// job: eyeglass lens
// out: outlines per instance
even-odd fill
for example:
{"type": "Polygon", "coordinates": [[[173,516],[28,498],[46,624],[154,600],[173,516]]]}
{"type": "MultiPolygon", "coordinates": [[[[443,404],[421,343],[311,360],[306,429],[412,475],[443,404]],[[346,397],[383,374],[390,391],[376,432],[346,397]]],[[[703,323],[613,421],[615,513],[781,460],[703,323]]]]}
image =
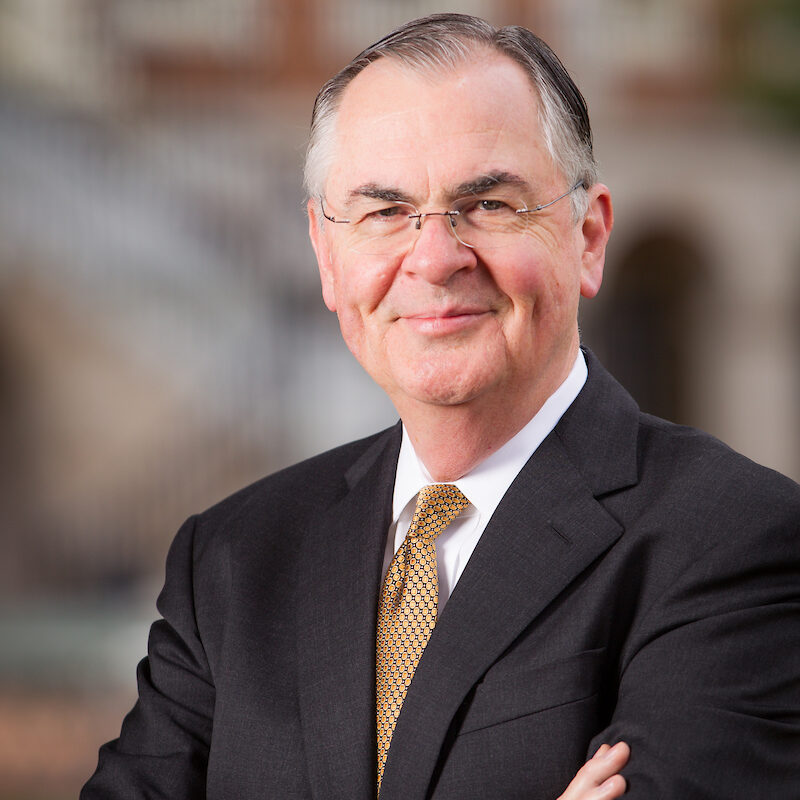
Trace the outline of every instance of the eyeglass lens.
{"type": "Polygon", "coordinates": [[[582,184],[578,184],[548,203],[529,208],[523,198],[501,196],[488,198],[469,197],[455,203],[450,211],[418,212],[413,205],[402,202],[385,203],[369,201],[350,210],[348,220],[338,220],[347,231],[342,231],[351,250],[370,255],[382,255],[397,254],[411,248],[424,224],[445,224],[460,243],[475,249],[495,249],[512,244],[537,224],[536,213],[567,196],[582,184]]]}

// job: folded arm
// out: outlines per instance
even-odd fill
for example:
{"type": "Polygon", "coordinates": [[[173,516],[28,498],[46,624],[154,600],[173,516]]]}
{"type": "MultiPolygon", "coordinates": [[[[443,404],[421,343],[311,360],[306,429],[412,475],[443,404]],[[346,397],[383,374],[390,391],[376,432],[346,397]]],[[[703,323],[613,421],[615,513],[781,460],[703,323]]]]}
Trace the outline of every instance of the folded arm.
{"type": "Polygon", "coordinates": [[[684,800],[714,800],[721,797],[766,797],[783,800],[800,797],[800,560],[798,553],[799,520],[749,538],[732,533],[730,539],[711,548],[679,576],[636,626],[637,633],[623,653],[617,703],[611,723],[591,744],[622,739],[631,744],[632,756],[624,772],[628,785],[627,797],[635,799],[680,798],[684,800]]]}

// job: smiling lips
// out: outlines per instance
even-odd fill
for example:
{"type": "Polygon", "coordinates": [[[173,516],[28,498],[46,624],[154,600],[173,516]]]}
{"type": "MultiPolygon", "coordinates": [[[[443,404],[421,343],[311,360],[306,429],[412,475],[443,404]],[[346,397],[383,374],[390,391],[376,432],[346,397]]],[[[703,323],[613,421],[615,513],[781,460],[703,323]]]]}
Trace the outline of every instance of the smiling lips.
{"type": "Polygon", "coordinates": [[[416,332],[425,335],[446,335],[460,332],[481,321],[491,312],[486,307],[468,306],[459,306],[440,309],[429,309],[413,314],[402,314],[397,318],[416,332]]]}

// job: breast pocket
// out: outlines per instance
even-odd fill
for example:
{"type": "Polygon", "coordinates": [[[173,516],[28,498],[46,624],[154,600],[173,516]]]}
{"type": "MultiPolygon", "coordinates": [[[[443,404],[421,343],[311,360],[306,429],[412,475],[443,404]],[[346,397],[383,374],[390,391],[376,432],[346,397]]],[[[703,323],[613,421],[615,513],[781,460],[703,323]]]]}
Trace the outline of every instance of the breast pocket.
{"type": "Polygon", "coordinates": [[[501,661],[487,672],[484,678],[476,687],[459,729],[461,735],[549,709],[586,699],[599,691],[605,652],[605,647],[582,652],[566,658],[542,664],[517,665],[509,671],[501,661]]]}

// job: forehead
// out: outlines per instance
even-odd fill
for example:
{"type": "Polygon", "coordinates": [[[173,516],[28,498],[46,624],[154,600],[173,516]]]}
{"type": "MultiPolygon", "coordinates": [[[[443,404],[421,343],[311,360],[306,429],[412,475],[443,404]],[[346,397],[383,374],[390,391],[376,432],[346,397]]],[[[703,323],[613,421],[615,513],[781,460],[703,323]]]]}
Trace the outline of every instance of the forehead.
{"type": "Polygon", "coordinates": [[[555,179],[555,170],[540,134],[537,96],[528,76],[518,64],[502,54],[485,52],[455,68],[423,73],[387,58],[376,61],[360,73],[345,90],[336,122],[332,164],[326,186],[328,197],[343,198],[353,188],[367,183],[400,188],[421,201],[446,195],[448,189],[486,174],[504,172],[522,175],[534,186],[549,184],[555,179]]]}

